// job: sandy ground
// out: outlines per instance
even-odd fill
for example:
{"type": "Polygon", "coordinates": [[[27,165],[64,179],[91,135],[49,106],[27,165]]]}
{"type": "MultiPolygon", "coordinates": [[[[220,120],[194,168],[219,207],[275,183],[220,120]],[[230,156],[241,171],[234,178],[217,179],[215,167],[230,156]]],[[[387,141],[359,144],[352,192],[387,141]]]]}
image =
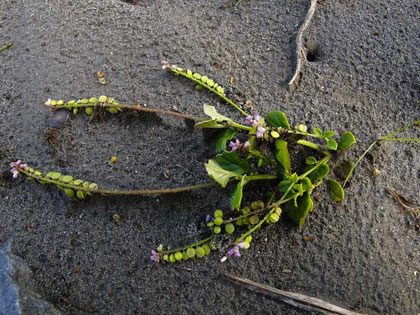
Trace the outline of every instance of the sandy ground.
{"type": "MultiPolygon", "coordinates": [[[[199,131],[189,131],[181,120],[125,114],[93,120],[82,114],[68,120],[64,128],[52,133],[48,130],[50,113],[43,104],[49,97],[67,99],[107,95],[124,102],[140,102],[150,107],[170,110],[174,105],[182,112],[199,116],[205,102],[238,119],[239,115],[216,98],[161,70],[161,58],[209,75],[226,87],[229,96],[241,103],[252,99],[261,114],[277,108],[285,111],[292,123],[342,132],[351,129],[359,141],[346,155],[353,160],[376,138],[419,118],[418,2],[414,0],[325,0],[319,6],[305,38],[314,60],[306,65],[296,90],[288,92],[286,84],[293,71],[295,35],[309,4],[309,0],[245,0],[235,9],[232,1],[190,1],[148,0],[135,6],[118,0],[26,1],[2,0],[0,4],[0,43],[15,42],[12,47],[0,53],[0,156],[2,183],[0,190],[0,243],[13,236],[13,252],[24,259],[34,272],[40,293],[68,314],[82,314],[81,310],[59,301],[62,296],[104,314],[155,313],[236,314],[299,314],[304,312],[229,282],[220,274],[229,272],[287,290],[308,294],[363,312],[375,314],[415,314],[419,313],[420,263],[419,236],[414,218],[402,210],[386,193],[386,187],[391,187],[419,204],[419,146],[412,144],[386,144],[376,148],[362,163],[347,190],[347,197],[340,207],[333,205],[324,187],[315,192],[315,210],[304,227],[299,229],[285,221],[255,233],[255,241],[243,257],[219,263],[225,252],[216,252],[206,258],[173,265],[150,264],[149,251],[161,243],[173,247],[197,240],[204,231],[200,222],[217,207],[226,207],[230,190],[210,189],[166,197],[124,198],[97,198],[74,203],[56,189],[21,180],[12,180],[8,168],[10,161],[20,158],[43,171],[56,170],[94,181],[108,188],[160,188],[202,183],[208,180],[203,164],[213,155],[213,143],[199,131]],[[101,86],[94,74],[104,70],[107,83],[101,86]],[[380,176],[372,177],[373,166],[382,171],[380,176]],[[119,157],[115,165],[108,162],[112,154],[119,157]],[[112,217],[116,212],[122,218],[116,223],[112,217]]],[[[404,135],[419,136],[418,128],[404,135]]]]}

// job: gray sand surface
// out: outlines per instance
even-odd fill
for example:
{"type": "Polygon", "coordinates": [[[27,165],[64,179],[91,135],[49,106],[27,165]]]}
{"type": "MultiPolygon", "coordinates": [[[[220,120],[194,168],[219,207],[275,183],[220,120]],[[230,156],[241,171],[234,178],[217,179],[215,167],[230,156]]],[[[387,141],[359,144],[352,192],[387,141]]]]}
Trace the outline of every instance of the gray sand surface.
{"type": "MultiPolygon", "coordinates": [[[[139,102],[150,107],[169,110],[176,106],[180,112],[202,117],[202,103],[214,104],[220,112],[239,119],[238,113],[205,91],[197,91],[192,83],[161,70],[161,58],[209,75],[226,87],[228,95],[242,104],[251,99],[261,114],[275,109],[284,110],[293,125],[301,124],[342,132],[351,129],[359,142],[345,155],[354,161],[372,140],[419,118],[419,3],[415,0],[325,0],[320,4],[305,38],[315,60],[304,67],[297,89],[288,92],[286,84],[293,72],[296,31],[307,10],[309,0],[245,0],[235,9],[233,1],[215,0],[211,1],[149,0],[133,5],[117,0],[26,1],[2,0],[0,4],[0,46],[12,40],[14,45],[0,54],[0,244],[13,236],[12,251],[27,263],[33,271],[42,296],[68,314],[83,314],[81,310],[62,302],[62,296],[102,314],[167,313],[196,314],[299,314],[305,312],[228,282],[221,274],[228,272],[283,289],[311,295],[362,312],[373,314],[417,314],[420,310],[420,254],[418,222],[387,195],[386,187],[391,187],[420,205],[420,169],[419,146],[411,143],[388,143],[375,148],[357,170],[341,206],[334,206],[323,185],[315,194],[315,209],[304,227],[298,228],[285,221],[258,231],[250,248],[241,258],[220,262],[226,251],[215,252],[204,259],[169,265],[152,264],[149,259],[151,249],[161,244],[174,247],[198,240],[205,231],[202,224],[207,213],[228,204],[231,189],[209,189],[169,196],[134,198],[89,198],[81,202],[73,202],[57,189],[22,180],[11,180],[8,164],[18,158],[43,171],[55,170],[97,182],[103,187],[126,189],[177,187],[209,181],[203,165],[213,155],[214,141],[204,137],[202,132],[189,130],[181,120],[159,116],[122,114],[91,120],[84,114],[71,116],[63,128],[52,132],[49,126],[50,110],[42,105],[48,98],[69,100],[105,94],[124,102],[139,102]],[[101,86],[94,74],[104,70],[107,83],[101,86]],[[372,177],[373,167],[382,171],[379,177],[372,177]],[[114,222],[112,215],[120,214],[121,222],[114,222]],[[109,161],[113,154],[119,158],[113,165],[109,161]]],[[[403,135],[420,137],[418,127],[403,135]]],[[[249,190],[258,191],[256,184],[249,190]]]]}

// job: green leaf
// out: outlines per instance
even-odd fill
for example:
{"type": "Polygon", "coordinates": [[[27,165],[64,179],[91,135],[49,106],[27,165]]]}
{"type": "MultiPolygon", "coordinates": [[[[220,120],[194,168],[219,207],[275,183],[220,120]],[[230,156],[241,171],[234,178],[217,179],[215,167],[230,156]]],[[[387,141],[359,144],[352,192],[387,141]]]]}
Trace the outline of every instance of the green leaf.
{"type": "Polygon", "coordinates": [[[306,157],[305,161],[307,165],[313,165],[317,163],[317,159],[313,156],[310,156],[306,157]]]}
{"type": "Polygon", "coordinates": [[[282,181],[278,184],[277,189],[281,192],[286,192],[288,188],[291,184],[292,183],[288,180],[284,180],[282,181]]]}
{"type": "Polygon", "coordinates": [[[340,150],[345,150],[349,148],[355,143],[356,143],[356,140],[354,136],[351,132],[345,132],[341,137],[339,141],[338,148],[340,150]]]}
{"type": "Polygon", "coordinates": [[[228,125],[225,123],[220,123],[215,119],[211,120],[208,120],[197,123],[194,127],[197,128],[227,128],[228,125]]]}
{"type": "Polygon", "coordinates": [[[215,158],[215,159],[222,169],[232,172],[237,174],[235,175],[241,175],[243,174],[252,172],[252,171],[247,160],[240,158],[236,151],[226,152],[226,151],[221,154],[218,154],[215,158]]]}
{"type": "Polygon", "coordinates": [[[323,133],[321,129],[319,128],[315,128],[313,131],[314,134],[321,137],[323,136],[323,133]]]}
{"type": "Polygon", "coordinates": [[[209,160],[209,161],[205,166],[206,170],[210,177],[218,183],[224,188],[226,187],[228,182],[229,182],[229,179],[233,177],[238,178],[238,174],[233,172],[228,171],[224,169],[214,160],[209,160]]]}
{"type": "Polygon", "coordinates": [[[312,189],[313,186],[309,178],[305,177],[303,179],[302,177],[301,183],[304,191],[312,189]]]}
{"type": "Polygon", "coordinates": [[[204,113],[208,116],[212,118],[212,120],[216,120],[218,122],[231,122],[233,121],[229,118],[218,113],[214,106],[206,105],[206,104],[202,107],[204,107],[204,113]]]}
{"type": "Polygon", "coordinates": [[[331,197],[332,197],[334,201],[339,202],[343,200],[344,198],[344,191],[340,183],[335,180],[331,179],[327,180],[327,186],[330,191],[331,197]]]}
{"type": "Polygon", "coordinates": [[[289,176],[289,181],[293,183],[296,183],[297,182],[299,178],[297,174],[298,173],[293,173],[293,174],[289,176]]]}
{"type": "Polygon", "coordinates": [[[245,174],[238,183],[236,187],[233,192],[231,202],[231,209],[235,209],[239,210],[241,203],[241,202],[243,195],[243,188],[247,183],[247,182],[245,174]]]}
{"type": "Polygon", "coordinates": [[[303,226],[305,222],[307,216],[309,212],[313,210],[313,202],[310,196],[310,192],[305,192],[303,195],[297,198],[297,205],[296,207],[293,200],[288,201],[284,206],[284,209],[286,213],[292,220],[294,222],[300,226],[303,226]]]}
{"type": "Polygon", "coordinates": [[[220,134],[217,140],[216,145],[216,152],[218,153],[226,150],[226,145],[228,140],[231,140],[236,133],[238,133],[238,130],[230,128],[229,128],[220,133],[220,134]]]}
{"type": "Polygon", "coordinates": [[[291,167],[290,158],[287,146],[287,141],[281,140],[277,140],[275,143],[275,157],[278,162],[283,168],[284,169],[286,174],[290,174],[291,172],[291,167]]]}
{"type": "Polygon", "coordinates": [[[325,131],[323,135],[325,138],[330,138],[335,135],[335,132],[331,131],[325,131]]]}
{"type": "MultiPolygon", "coordinates": [[[[328,165],[324,163],[325,164],[321,164],[317,169],[312,172],[307,176],[310,181],[314,184],[319,180],[323,179],[329,172],[329,167],[328,165]]],[[[306,170],[305,168],[305,172],[311,168],[309,166],[306,170]]]]}
{"type": "Polygon", "coordinates": [[[288,129],[291,129],[290,125],[286,116],[284,112],[280,111],[273,111],[267,114],[267,121],[270,126],[275,127],[280,127],[288,129]]]}
{"type": "Polygon", "coordinates": [[[328,139],[327,144],[327,148],[330,150],[337,150],[338,146],[338,145],[336,141],[332,139],[328,139]]]}

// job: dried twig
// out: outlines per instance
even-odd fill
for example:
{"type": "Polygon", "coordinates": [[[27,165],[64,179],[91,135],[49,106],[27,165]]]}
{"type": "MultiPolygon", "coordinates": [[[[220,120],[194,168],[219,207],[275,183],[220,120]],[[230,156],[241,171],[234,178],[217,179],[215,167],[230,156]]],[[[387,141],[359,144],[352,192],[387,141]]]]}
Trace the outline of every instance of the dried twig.
{"type": "Polygon", "coordinates": [[[287,85],[291,86],[295,81],[300,72],[303,65],[303,63],[306,59],[305,49],[304,47],[303,38],[303,34],[306,29],[309,25],[314,14],[316,9],[317,0],[311,0],[311,3],[308,11],[307,12],[304,20],[298,31],[296,38],[296,68],[294,74],[292,78],[287,85]]]}
{"type": "Polygon", "coordinates": [[[387,192],[394,198],[403,209],[408,211],[412,213],[417,216],[419,216],[420,214],[420,207],[411,207],[410,205],[412,202],[405,197],[390,188],[386,188],[387,192]]]}
{"type": "Polygon", "coordinates": [[[301,294],[297,293],[280,290],[263,284],[257,283],[247,279],[230,274],[225,274],[225,276],[242,284],[255,288],[260,291],[264,293],[268,293],[273,294],[281,298],[284,302],[297,307],[307,310],[327,313],[347,315],[363,315],[360,313],[354,312],[329,303],[322,300],[301,294]]]}

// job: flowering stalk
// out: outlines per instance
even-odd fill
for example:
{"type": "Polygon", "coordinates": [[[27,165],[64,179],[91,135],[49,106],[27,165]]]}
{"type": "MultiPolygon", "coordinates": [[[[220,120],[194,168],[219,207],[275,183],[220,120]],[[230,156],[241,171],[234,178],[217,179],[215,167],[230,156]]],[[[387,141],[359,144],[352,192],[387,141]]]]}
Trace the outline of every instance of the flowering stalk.
{"type": "Polygon", "coordinates": [[[11,164],[13,176],[15,179],[19,173],[25,174],[28,178],[37,180],[42,184],[51,184],[55,185],[66,193],[70,197],[75,197],[82,199],[87,195],[95,194],[108,195],[141,195],[164,194],[176,193],[210,187],[214,186],[214,183],[209,183],[189,186],[177,188],[165,189],[130,190],[122,190],[100,189],[96,183],[92,183],[79,179],[73,179],[73,176],[69,175],[63,175],[57,172],[51,172],[44,174],[39,171],[29,167],[19,160],[11,164]]]}
{"type": "Polygon", "coordinates": [[[79,109],[84,108],[86,113],[91,116],[94,112],[94,108],[101,108],[113,114],[120,112],[124,109],[142,112],[146,112],[167,115],[176,117],[186,119],[197,121],[202,121],[206,119],[175,112],[156,109],[147,108],[138,104],[129,105],[127,104],[120,104],[116,102],[114,98],[104,96],[100,96],[99,98],[92,97],[88,99],[82,99],[77,101],[73,100],[66,102],[62,100],[57,100],[59,101],[49,99],[45,104],[50,107],[53,111],[57,110],[64,109],[72,110],[74,114],[78,113],[79,109]]]}
{"type": "Polygon", "coordinates": [[[195,73],[188,69],[186,70],[175,65],[171,65],[168,61],[162,61],[162,68],[170,71],[176,74],[187,78],[210,91],[218,96],[236,109],[241,113],[246,116],[250,115],[245,112],[242,108],[226,97],[224,93],[224,88],[222,87],[206,76],[202,76],[201,74],[195,73]]]}

